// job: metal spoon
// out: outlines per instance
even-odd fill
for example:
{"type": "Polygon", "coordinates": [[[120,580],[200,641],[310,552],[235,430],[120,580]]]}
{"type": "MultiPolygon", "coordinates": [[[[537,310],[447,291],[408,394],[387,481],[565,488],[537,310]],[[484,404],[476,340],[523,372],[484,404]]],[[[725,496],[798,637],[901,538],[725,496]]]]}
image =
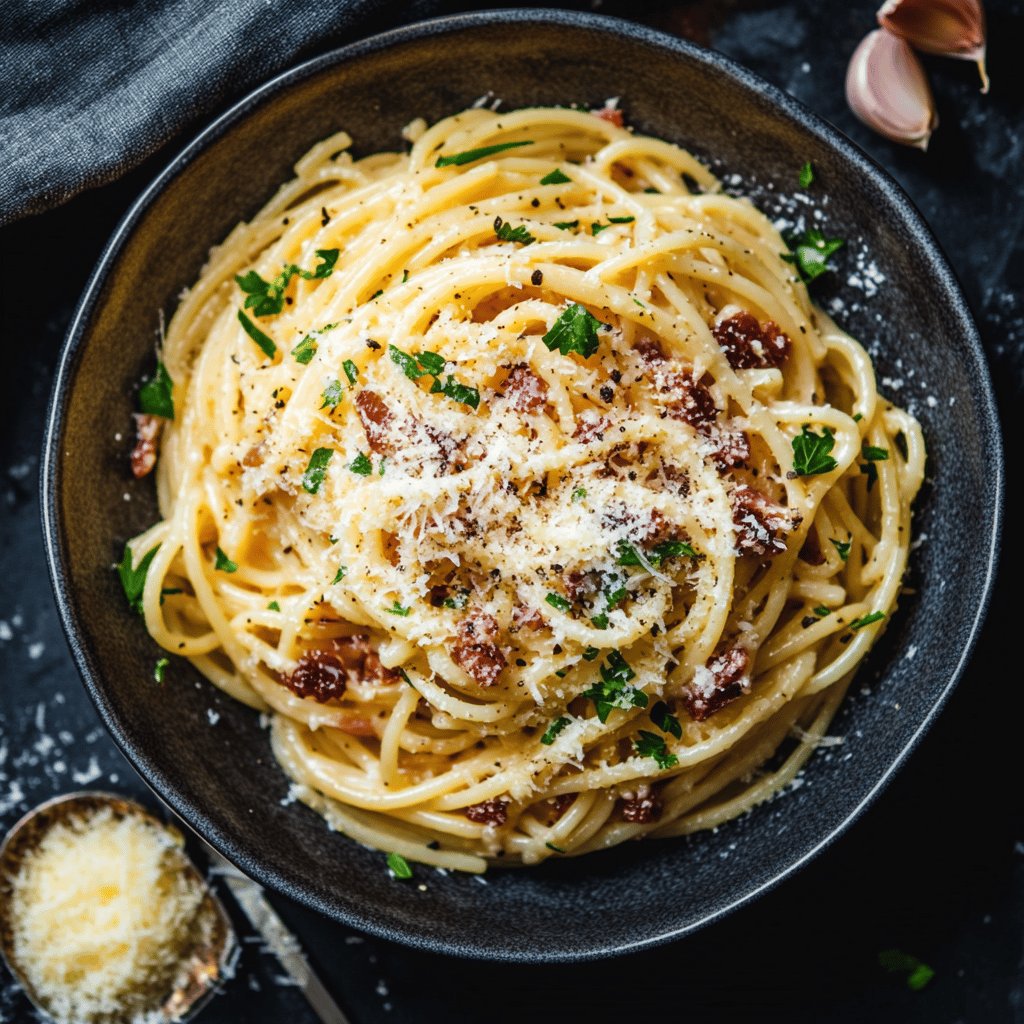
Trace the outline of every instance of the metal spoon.
{"type": "MultiPolygon", "coordinates": [[[[104,808],[110,808],[116,817],[136,816],[165,831],[170,827],[139,804],[115,794],[96,791],[82,791],[57,797],[42,803],[24,816],[10,829],[0,847],[0,952],[8,968],[35,1007],[50,1017],[50,1009],[33,989],[13,954],[13,930],[9,916],[13,883],[25,858],[36,848],[48,830],[60,822],[76,818],[85,818],[104,808]]],[[[206,891],[196,915],[196,943],[183,953],[182,966],[175,987],[151,1012],[158,1013],[164,1022],[181,1024],[192,1019],[215,994],[217,984],[224,976],[237,948],[237,939],[221,902],[208,886],[186,853],[181,850],[182,871],[206,891]]]]}

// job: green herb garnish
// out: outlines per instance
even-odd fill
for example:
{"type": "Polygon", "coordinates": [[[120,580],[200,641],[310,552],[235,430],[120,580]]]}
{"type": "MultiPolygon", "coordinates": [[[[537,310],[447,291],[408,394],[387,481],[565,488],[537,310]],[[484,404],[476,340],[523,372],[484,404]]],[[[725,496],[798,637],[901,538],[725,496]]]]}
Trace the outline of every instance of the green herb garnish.
{"type": "Polygon", "coordinates": [[[387,613],[401,617],[407,617],[410,611],[410,607],[402,607],[396,599],[390,608],[384,609],[387,613]]]}
{"type": "Polygon", "coordinates": [[[814,170],[811,162],[807,160],[800,169],[798,180],[801,189],[806,189],[814,182],[814,170]]]}
{"type": "Polygon", "coordinates": [[[801,433],[792,439],[793,461],[794,472],[799,476],[817,475],[830,472],[836,468],[838,462],[829,454],[835,446],[834,436],[829,428],[823,428],[823,434],[819,435],[810,430],[807,424],[803,425],[801,433]]]}
{"type": "Polygon", "coordinates": [[[341,250],[335,249],[316,250],[315,254],[321,262],[311,271],[306,271],[293,264],[286,264],[278,275],[271,281],[266,281],[253,269],[242,275],[236,275],[235,280],[242,291],[247,294],[243,308],[253,310],[254,316],[261,317],[280,313],[283,307],[284,293],[292,277],[297,276],[307,280],[324,279],[332,273],[341,250]]]}
{"type": "Polygon", "coordinates": [[[468,405],[474,409],[478,408],[480,397],[477,388],[462,384],[450,375],[442,381],[440,377],[447,365],[444,357],[432,352],[406,353],[391,343],[389,351],[392,361],[401,368],[404,374],[411,380],[415,381],[424,376],[434,376],[430,393],[441,393],[455,401],[468,405]]]}
{"type": "Polygon", "coordinates": [[[882,612],[876,611],[863,616],[851,622],[848,627],[851,631],[855,631],[865,627],[875,622],[882,620],[886,618],[886,614],[882,612]]]}
{"type": "Polygon", "coordinates": [[[852,542],[844,542],[831,538],[830,537],[830,542],[836,549],[842,562],[846,562],[849,556],[852,544],[852,542]]]}
{"type": "Polygon", "coordinates": [[[541,738],[540,742],[545,745],[551,745],[560,732],[570,723],[571,719],[566,716],[561,716],[550,723],[549,726],[541,738]]]}
{"type": "Polygon", "coordinates": [[[582,656],[585,661],[594,661],[600,654],[600,649],[589,645],[584,651],[582,656]]]}
{"type": "Polygon", "coordinates": [[[546,842],[545,846],[555,852],[563,855],[566,851],[562,848],[551,842],[546,842]]]}
{"type": "MultiPolygon", "coordinates": [[[[664,561],[668,559],[683,556],[697,558],[697,553],[689,543],[681,541],[667,541],[658,545],[645,555],[648,562],[657,568],[664,561]]],[[[624,541],[619,541],[617,564],[621,566],[642,566],[643,564],[635,547],[624,541]]]]}
{"type": "Polygon", "coordinates": [[[665,740],[660,736],[645,730],[640,730],[638,739],[634,741],[634,749],[637,755],[644,757],[650,757],[654,759],[660,769],[666,769],[678,765],[678,757],[668,752],[665,740]]]}
{"type": "Polygon", "coordinates": [[[233,573],[237,571],[238,567],[237,563],[231,560],[218,545],[215,554],[215,569],[227,573],[233,573]]]}
{"type": "Polygon", "coordinates": [[[642,691],[627,684],[636,676],[619,651],[611,651],[608,656],[605,664],[600,667],[601,680],[580,695],[591,700],[595,703],[597,715],[601,723],[605,723],[612,709],[616,708],[647,707],[649,697],[642,691]]]}
{"type": "Polygon", "coordinates": [[[166,657],[161,657],[155,663],[153,676],[155,681],[159,684],[162,685],[164,681],[165,672],[169,664],[169,659],[166,657]]]}
{"type": "Polygon", "coordinates": [[[499,216],[495,218],[494,225],[495,234],[499,241],[509,241],[527,245],[535,241],[535,238],[523,224],[514,228],[499,216]]]}
{"type": "Polygon", "coordinates": [[[154,376],[140,387],[139,394],[139,408],[142,413],[174,420],[174,408],[172,394],[173,382],[165,366],[162,361],[158,361],[154,376]]]}
{"type": "Polygon", "coordinates": [[[539,184],[544,185],[562,184],[571,182],[570,178],[564,174],[561,170],[556,168],[541,179],[539,184]]]}
{"type": "Polygon", "coordinates": [[[449,166],[461,166],[487,157],[500,152],[533,144],[532,140],[496,144],[478,148],[451,155],[439,156],[435,164],[437,168],[449,166]]]}
{"type": "Polygon", "coordinates": [[[870,445],[863,443],[862,448],[862,456],[866,461],[860,465],[861,473],[867,475],[867,488],[869,492],[877,481],[878,475],[875,463],[879,461],[885,461],[889,459],[889,453],[888,449],[870,445]]]}
{"type": "Polygon", "coordinates": [[[469,591],[465,589],[461,589],[454,595],[444,599],[443,606],[450,609],[459,610],[465,608],[468,603],[469,591]]]}
{"type": "Polygon", "coordinates": [[[583,358],[590,358],[598,349],[597,329],[605,325],[580,304],[572,304],[555,321],[542,339],[546,347],[551,351],[557,349],[563,355],[568,355],[573,352],[580,354],[583,358]]]}
{"type": "Polygon", "coordinates": [[[387,867],[397,879],[406,880],[410,879],[414,876],[412,870],[406,859],[401,855],[395,852],[389,852],[386,858],[387,867]]]}
{"type": "Polygon", "coordinates": [[[831,614],[831,609],[825,606],[821,605],[812,609],[814,615],[820,618],[824,618],[831,614]]]}
{"type": "Polygon", "coordinates": [[[317,352],[317,344],[314,336],[311,334],[305,336],[291,351],[291,355],[295,358],[298,363],[305,365],[309,363],[317,352]]]}
{"type": "Polygon", "coordinates": [[[327,467],[334,453],[331,448],[317,448],[311,456],[306,470],[302,478],[302,486],[308,493],[316,495],[324,479],[327,467]]]}
{"type": "Polygon", "coordinates": [[[358,376],[358,369],[355,364],[350,358],[343,361],[342,366],[350,385],[354,385],[356,383],[358,376]]]}
{"type": "Polygon", "coordinates": [[[332,410],[340,403],[344,394],[344,389],[339,379],[333,379],[324,390],[321,395],[323,402],[320,409],[328,408],[332,410]]]}
{"type": "Polygon", "coordinates": [[[678,739],[682,738],[682,727],[678,718],[669,712],[668,705],[663,701],[659,701],[650,709],[649,716],[656,726],[678,739]]]}
{"type": "Polygon", "coordinates": [[[577,503],[586,498],[587,492],[585,488],[579,487],[574,490],[571,495],[571,503],[577,503]]]}
{"type": "Polygon", "coordinates": [[[802,239],[796,241],[793,251],[781,254],[783,260],[796,266],[801,278],[805,283],[809,283],[824,273],[831,269],[828,262],[830,257],[846,243],[843,239],[827,239],[820,230],[808,227],[802,239]]]}
{"type": "Polygon", "coordinates": [[[138,613],[142,614],[142,597],[149,568],[160,546],[158,543],[144,555],[137,565],[133,568],[132,553],[130,547],[126,544],[124,550],[122,561],[117,567],[122,587],[130,607],[138,613]]]}
{"type": "Polygon", "coordinates": [[[554,222],[554,226],[560,230],[568,230],[576,228],[579,224],[579,219],[566,222],[554,222]]]}
{"type": "Polygon", "coordinates": [[[570,610],[571,606],[570,602],[562,596],[554,592],[549,592],[545,598],[546,603],[560,611],[567,612],[570,610]]]}
{"type": "Polygon", "coordinates": [[[332,581],[332,585],[335,585],[342,581],[348,571],[347,566],[340,566],[337,571],[332,581]]]}
{"type": "Polygon", "coordinates": [[[907,986],[914,991],[920,991],[931,981],[935,973],[933,969],[916,957],[899,950],[891,949],[882,951],[878,955],[879,966],[892,973],[905,974],[907,986]]]}
{"type": "Polygon", "coordinates": [[[267,605],[267,610],[271,610],[276,612],[280,612],[281,610],[279,603],[275,599],[267,605]]]}
{"type": "Polygon", "coordinates": [[[242,310],[238,310],[237,315],[239,321],[244,330],[268,358],[274,358],[276,351],[276,345],[273,340],[256,326],[242,310]]]}
{"type": "Polygon", "coordinates": [[[349,466],[350,471],[358,475],[364,476],[368,476],[372,474],[372,463],[366,454],[360,452],[349,466]]]}

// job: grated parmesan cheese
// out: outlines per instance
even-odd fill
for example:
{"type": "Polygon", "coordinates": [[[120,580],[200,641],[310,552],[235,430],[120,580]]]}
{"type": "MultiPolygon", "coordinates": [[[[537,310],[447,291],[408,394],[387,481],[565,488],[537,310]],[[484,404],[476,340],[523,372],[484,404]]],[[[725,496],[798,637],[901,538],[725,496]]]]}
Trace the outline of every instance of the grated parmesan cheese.
{"type": "Polygon", "coordinates": [[[190,871],[184,871],[179,836],[140,816],[119,816],[109,807],[55,823],[25,858],[11,884],[10,920],[13,958],[39,1002],[44,1005],[57,1023],[84,1022],[105,1018],[136,1022],[155,1019],[151,1009],[172,992],[184,951],[191,942],[204,891],[190,871]]]}

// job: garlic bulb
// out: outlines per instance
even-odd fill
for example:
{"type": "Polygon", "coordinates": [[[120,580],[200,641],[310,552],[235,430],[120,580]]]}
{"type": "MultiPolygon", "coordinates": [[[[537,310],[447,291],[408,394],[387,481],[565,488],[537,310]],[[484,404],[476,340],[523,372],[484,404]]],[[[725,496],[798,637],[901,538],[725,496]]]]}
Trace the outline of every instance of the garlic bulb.
{"type": "Polygon", "coordinates": [[[985,62],[986,50],[985,18],[981,0],[889,0],[876,12],[879,24],[892,33],[904,39],[918,50],[932,54],[977,62],[982,82],[982,93],[988,93],[989,83],[985,62]]]}
{"type": "Polygon", "coordinates": [[[846,80],[846,96],[851,109],[866,125],[895,142],[926,149],[932,132],[939,125],[931,91],[921,63],[905,40],[880,29],[868,34],[857,47],[849,63],[846,80]]]}

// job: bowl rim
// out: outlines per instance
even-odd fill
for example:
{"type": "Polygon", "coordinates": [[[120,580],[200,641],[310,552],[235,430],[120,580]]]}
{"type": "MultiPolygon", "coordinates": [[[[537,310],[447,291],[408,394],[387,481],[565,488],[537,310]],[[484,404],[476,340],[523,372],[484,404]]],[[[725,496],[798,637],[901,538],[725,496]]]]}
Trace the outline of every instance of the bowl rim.
{"type": "Polygon", "coordinates": [[[987,612],[997,572],[1005,495],[1003,443],[988,364],[976,327],[956,277],[930,227],[897,180],[837,128],[789,94],[723,54],[632,21],[584,12],[543,8],[496,9],[431,18],[366,37],[290,67],[251,90],[198,132],[169,162],[128,208],[102,251],[68,327],[53,378],[39,476],[42,530],[51,584],[63,631],[79,674],[102,721],[116,745],[149,788],[194,831],[261,884],[352,928],[421,950],[485,960],[526,963],[568,963],[604,958],[648,949],[693,933],[769,892],[824,851],[851,827],[887,786],[936,719],[960,679],[971,656],[987,612]],[[62,483],[60,448],[66,420],[65,405],[77,375],[78,357],[97,301],[136,225],[167,187],[194,159],[267,99],[327,69],[407,42],[511,22],[577,27],[623,36],[700,64],[763,97],[783,119],[796,122],[882,190],[902,216],[932,276],[937,279],[952,308],[966,357],[973,363],[979,399],[976,410],[986,429],[986,440],[994,462],[989,543],[980,598],[961,653],[944,686],[914,732],[857,805],[803,855],[779,868],[769,879],[690,922],[624,943],[587,939],[568,949],[531,949],[519,943],[466,946],[421,934],[403,925],[376,918],[371,911],[341,911],[249,857],[232,835],[222,833],[203,810],[180,795],[174,782],[123,731],[80,638],[82,628],[70,594],[70,576],[59,512],[62,483]]]}

